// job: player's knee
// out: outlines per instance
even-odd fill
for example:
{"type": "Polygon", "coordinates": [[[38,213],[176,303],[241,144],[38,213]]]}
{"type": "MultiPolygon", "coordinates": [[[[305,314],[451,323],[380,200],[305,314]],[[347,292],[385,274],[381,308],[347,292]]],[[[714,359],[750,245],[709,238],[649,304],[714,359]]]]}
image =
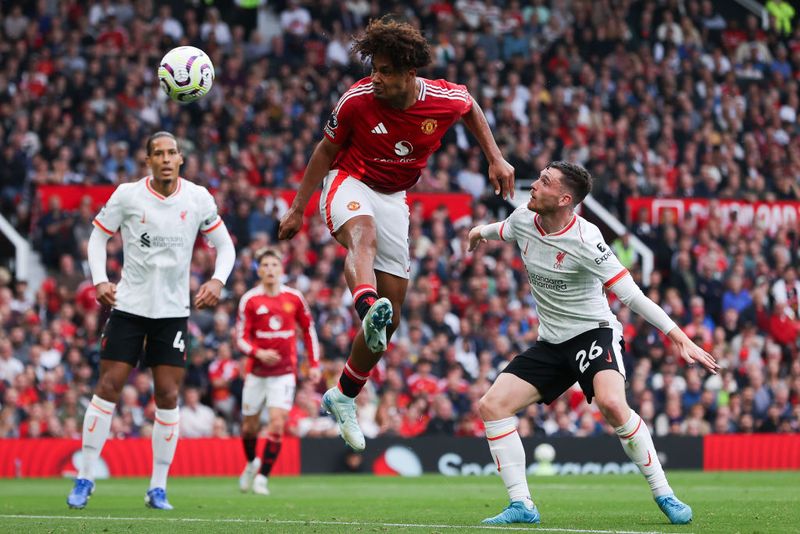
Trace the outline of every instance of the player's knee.
{"type": "Polygon", "coordinates": [[[478,411],[483,421],[492,421],[504,418],[506,416],[502,414],[502,405],[499,398],[488,393],[482,396],[478,402],[478,411]]]}
{"type": "Polygon", "coordinates": [[[255,437],[259,430],[257,422],[253,422],[245,420],[242,424],[242,434],[246,437],[255,437]]]}
{"type": "Polygon", "coordinates": [[[279,438],[284,435],[285,427],[284,422],[280,422],[270,423],[267,431],[270,436],[274,436],[275,438],[279,438]]]}
{"type": "Polygon", "coordinates": [[[618,425],[624,423],[624,419],[629,409],[624,397],[614,394],[599,394],[594,398],[597,405],[604,417],[610,424],[618,425]]]}
{"type": "Polygon", "coordinates": [[[117,403],[122,387],[117,385],[111,377],[106,375],[100,377],[97,384],[95,394],[103,400],[113,403],[117,403]]]}
{"type": "Polygon", "coordinates": [[[162,409],[170,410],[176,408],[178,404],[178,392],[177,388],[173,390],[161,391],[156,391],[155,395],[155,399],[157,408],[162,409]]]}

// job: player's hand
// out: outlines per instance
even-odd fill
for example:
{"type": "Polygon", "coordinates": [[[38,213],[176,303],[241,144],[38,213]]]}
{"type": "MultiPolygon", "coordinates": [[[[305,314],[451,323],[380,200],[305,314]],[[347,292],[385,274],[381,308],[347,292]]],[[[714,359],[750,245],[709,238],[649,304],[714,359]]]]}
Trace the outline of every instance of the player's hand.
{"type": "Polygon", "coordinates": [[[715,358],[690,340],[682,330],[676,327],[669,334],[670,339],[674,342],[681,357],[690,364],[698,363],[713,374],[717,374],[717,371],[721,368],[716,362],[715,358]]]}
{"type": "Polygon", "coordinates": [[[480,232],[483,226],[479,225],[471,229],[468,236],[469,241],[468,250],[470,252],[474,251],[480,243],[486,242],[487,240],[480,236],[480,232]]]}
{"type": "Polygon", "coordinates": [[[262,362],[267,365],[273,365],[279,361],[280,361],[280,353],[273,349],[257,349],[255,355],[256,358],[262,362]]]}
{"type": "Polygon", "coordinates": [[[96,299],[100,304],[112,307],[115,305],[116,300],[116,284],[108,282],[101,282],[95,286],[96,290],[96,299]]]}
{"type": "Polygon", "coordinates": [[[320,382],[321,376],[321,369],[318,367],[311,367],[308,371],[308,379],[312,384],[316,384],[320,382]]]}
{"type": "Polygon", "coordinates": [[[219,301],[223,285],[222,281],[215,279],[211,279],[202,285],[199,289],[195,297],[195,306],[199,309],[215,307],[219,301]]]}
{"type": "Polygon", "coordinates": [[[514,167],[501,157],[500,159],[489,163],[488,178],[494,189],[495,194],[501,195],[504,198],[514,198],[514,167]]]}
{"type": "Polygon", "coordinates": [[[283,240],[290,239],[298,233],[302,227],[303,221],[303,210],[298,209],[293,204],[287,211],[282,218],[279,224],[278,237],[279,240],[283,240]]]}

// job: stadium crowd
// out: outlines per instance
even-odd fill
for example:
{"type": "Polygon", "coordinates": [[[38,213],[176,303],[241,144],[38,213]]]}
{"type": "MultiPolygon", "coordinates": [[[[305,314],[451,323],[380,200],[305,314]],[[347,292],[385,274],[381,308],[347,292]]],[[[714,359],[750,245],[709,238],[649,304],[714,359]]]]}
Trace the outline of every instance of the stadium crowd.
{"type": "MultiPolygon", "coordinates": [[[[99,332],[109,312],[96,304],[84,252],[95,212],[87,198],[76,211],[62,210],[57,196],[44,208],[35,191],[43,184],[119,184],[146,175],[143,141],[154,129],[174,131],[186,158],[183,175],[212,189],[239,253],[223,302],[214,312],[194,312],[181,422],[183,437],[238,434],[243,365],[233,340],[238,298],[255,283],[254,250],[276,242],[277,222],[287,205],[272,191],[296,187],[323,124],[340,94],[369,71],[349,53],[350,37],[371,17],[389,12],[417,23],[433,44],[435,65],[421,75],[464,83],[484,110],[504,154],[515,167],[518,180],[532,179],[549,160],[564,159],[585,165],[595,176],[594,196],[656,252],[656,271],[645,281],[627,235],[616,240],[613,247],[651,297],[718,359],[724,370],[716,377],[680,363],[664,336],[615,302],[614,307],[624,325],[630,402],[657,436],[739,432],[800,432],[800,282],[797,271],[800,237],[796,223],[773,229],[742,225],[733,218],[666,220],[657,226],[626,209],[626,198],[642,196],[800,200],[800,91],[800,26],[791,19],[773,19],[765,30],[754,15],[722,16],[711,0],[518,0],[189,2],[44,0],[36,3],[3,2],[0,48],[0,179],[3,215],[33,241],[51,275],[30,299],[26,283],[0,271],[0,437],[80,437],[80,423],[97,376],[99,332]],[[199,103],[183,107],[167,100],[159,88],[155,66],[165,51],[178,44],[198,45],[211,55],[218,70],[214,90],[199,103]]],[[[425,219],[418,204],[411,207],[412,276],[400,330],[357,402],[365,436],[430,434],[484,436],[477,401],[503,366],[537,337],[537,314],[515,246],[501,242],[466,254],[468,226],[504,216],[512,208],[489,192],[479,148],[459,124],[447,136],[413,191],[470,193],[472,219],[454,221],[445,205],[425,219]]],[[[302,234],[280,246],[286,259],[287,284],[302,290],[312,307],[323,352],[324,382],[336,382],[358,323],[342,273],[343,253],[317,215],[302,234]]],[[[576,388],[549,406],[533,406],[520,417],[520,435],[587,436],[611,432],[576,388]]],[[[154,408],[150,375],[144,369],[125,387],[112,428],[114,437],[149,436],[154,408]]],[[[329,384],[301,383],[290,418],[290,432],[305,437],[336,435],[334,420],[320,415],[320,394],[329,384]]],[[[192,266],[194,291],[213,271],[213,250],[199,240],[192,266]]],[[[119,235],[110,241],[108,269],[118,279],[121,259],[119,235]]]]}

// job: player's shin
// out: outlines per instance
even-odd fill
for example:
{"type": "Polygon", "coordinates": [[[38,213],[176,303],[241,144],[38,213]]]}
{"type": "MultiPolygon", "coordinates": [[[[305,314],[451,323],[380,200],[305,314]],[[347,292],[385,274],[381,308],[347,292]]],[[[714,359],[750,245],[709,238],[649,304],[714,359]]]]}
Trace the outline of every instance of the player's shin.
{"type": "Polygon", "coordinates": [[[260,473],[265,476],[269,476],[270,473],[276,461],[281,449],[282,441],[282,434],[270,433],[267,435],[267,439],[262,456],[263,458],[260,473]]]}
{"type": "Polygon", "coordinates": [[[170,409],[156,409],[155,420],[152,434],[153,468],[149,489],[158,488],[166,489],[168,471],[174,456],[179,435],[179,408],[170,409]]]}
{"type": "Polygon", "coordinates": [[[108,437],[113,416],[115,404],[102,399],[96,395],[94,395],[84,417],[82,447],[82,460],[78,475],[79,479],[94,480],[94,466],[108,437]]]}
{"type": "Polygon", "coordinates": [[[621,444],[628,457],[635,463],[648,482],[654,497],[671,494],[673,493],[668,483],[653,442],[651,435],[647,426],[636,412],[631,409],[631,414],[627,422],[621,426],[615,428],[615,432],[619,436],[621,444]]]}
{"type": "Polygon", "coordinates": [[[251,436],[243,433],[242,437],[242,441],[246,459],[248,463],[252,462],[256,456],[256,450],[257,438],[255,435],[251,436]]]}
{"type": "Polygon", "coordinates": [[[511,501],[521,501],[529,508],[534,508],[527,482],[526,475],[526,463],[524,447],[516,428],[517,422],[516,416],[494,421],[485,421],[485,431],[491,454],[507,490],[511,501]]]}

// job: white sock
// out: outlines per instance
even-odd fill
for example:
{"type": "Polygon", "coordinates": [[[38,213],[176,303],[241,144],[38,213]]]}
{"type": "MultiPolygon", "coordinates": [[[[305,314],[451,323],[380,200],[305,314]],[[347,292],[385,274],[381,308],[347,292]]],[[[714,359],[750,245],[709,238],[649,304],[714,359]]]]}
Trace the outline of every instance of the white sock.
{"type": "Polygon", "coordinates": [[[167,475],[174,456],[179,435],[179,408],[166,410],[156,408],[154,427],[152,434],[153,468],[149,489],[158,488],[166,489],[167,475]]]}
{"type": "Polygon", "coordinates": [[[511,501],[522,501],[528,508],[532,508],[533,504],[527,482],[525,452],[520,438],[516,428],[517,421],[516,417],[511,417],[500,420],[484,422],[486,435],[490,451],[507,490],[511,501]]]}
{"type": "Polygon", "coordinates": [[[83,423],[82,444],[82,460],[78,475],[78,477],[94,481],[94,466],[108,437],[115,407],[115,403],[104,400],[94,395],[86,412],[83,423]]]}
{"type": "Polygon", "coordinates": [[[631,410],[631,414],[629,420],[621,426],[614,429],[619,438],[623,448],[628,456],[637,466],[649,484],[654,497],[673,493],[668,483],[647,425],[635,411],[631,410]]]}

